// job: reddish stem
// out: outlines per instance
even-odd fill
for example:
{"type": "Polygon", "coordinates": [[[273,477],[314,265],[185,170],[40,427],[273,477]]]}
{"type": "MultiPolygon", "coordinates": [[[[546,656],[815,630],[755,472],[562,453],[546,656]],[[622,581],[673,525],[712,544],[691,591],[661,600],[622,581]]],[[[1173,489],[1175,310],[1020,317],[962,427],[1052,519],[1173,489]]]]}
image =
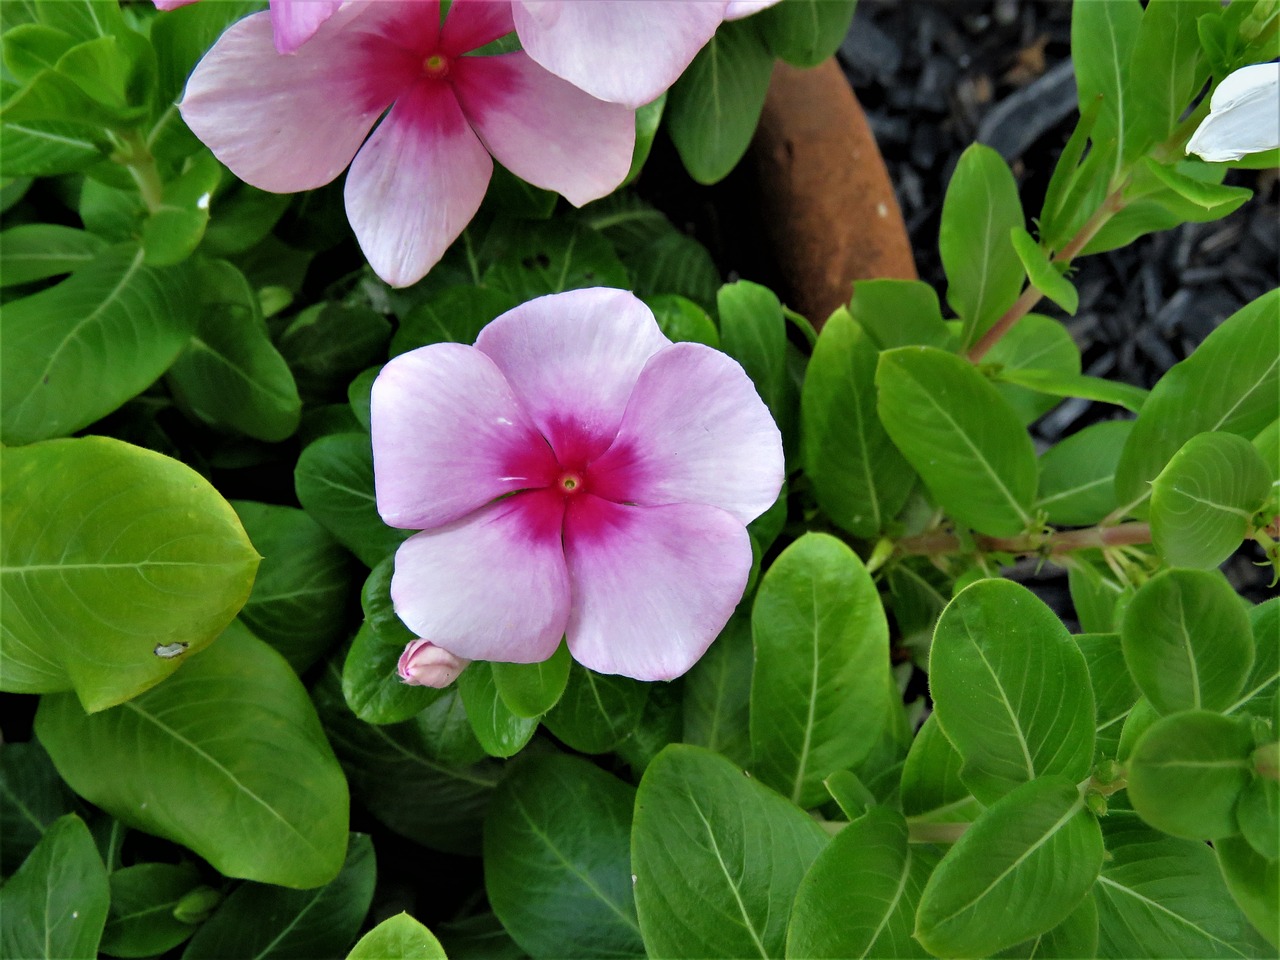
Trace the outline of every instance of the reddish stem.
{"type": "MultiPolygon", "coordinates": [[[[1149,524],[1142,522],[1131,522],[1107,527],[1096,527],[1014,537],[995,537],[975,534],[971,540],[980,552],[987,552],[1048,556],[1088,549],[1100,549],[1149,543],[1152,539],[1149,524]]],[[[895,551],[900,555],[930,556],[963,552],[959,537],[944,531],[934,531],[898,541],[895,551]]]]}

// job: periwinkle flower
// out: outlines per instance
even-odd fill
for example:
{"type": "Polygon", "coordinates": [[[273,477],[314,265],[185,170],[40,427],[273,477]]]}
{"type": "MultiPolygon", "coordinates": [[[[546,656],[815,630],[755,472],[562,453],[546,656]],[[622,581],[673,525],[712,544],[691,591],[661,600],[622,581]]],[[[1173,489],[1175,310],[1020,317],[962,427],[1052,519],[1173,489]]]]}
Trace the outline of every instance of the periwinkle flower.
{"type": "Polygon", "coordinates": [[[266,191],[286,193],[312,189],[332,181],[350,164],[345,186],[346,210],[354,232],[373,269],[392,286],[405,286],[423,277],[467,225],[482,201],[492,172],[491,154],[523,180],[560,193],[577,206],[605,195],[621,183],[629,170],[634,142],[634,111],[594,98],[538,66],[526,54],[469,55],[513,30],[510,2],[454,0],[442,26],[439,0],[379,0],[343,4],[292,56],[279,56],[273,48],[270,15],[253,14],[230,27],[196,67],[179,107],[190,129],[241,179],[266,191]]]}
{"type": "Polygon", "coordinates": [[[733,359],[704,345],[668,341],[645,304],[626,291],[596,288],[546,296],[524,304],[491,321],[472,346],[443,342],[393,357],[373,384],[371,414],[377,508],[388,525],[420,531],[400,546],[390,591],[396,612],[411,630],[461,658],[513,662],[545,661],[565,636],[573,658],[595,671],[651,680],[677,677],[695,663],[729,618],[745,588],[752,560],[746,524],[774,503],[785,475],[780,434],[749,378],[733,359]]]}
{"type": "Polygon", "coordinates": [[[1237,160],[1247,155],[1280,147],[1280,63],[1270,62],[1243,67],[1225,77],[1214,91],[1210,100],[1210,111],[1185,146],[1187,154],[1197,154],[1207,161],[1220,162],[1237,160]]]}
{"type": "MultiPolygon", "coordinates": [[[[270,0],[270,14],[275,48],[281,54],[289,54],[294,52],[315,33],[319,26],[341,6],[342,0],[270,0]]],[[[153,0],[159,10],[165,11],[192,4],[198,0],[153,0]]]]}
{"type": "Polygon", "coordinates": [[[403,682],[410,685],[443,688],[454,682],[471,661],[456,656],[425,639],[418,639],[408,644],[397,662],[397,673],[403,682]]]}

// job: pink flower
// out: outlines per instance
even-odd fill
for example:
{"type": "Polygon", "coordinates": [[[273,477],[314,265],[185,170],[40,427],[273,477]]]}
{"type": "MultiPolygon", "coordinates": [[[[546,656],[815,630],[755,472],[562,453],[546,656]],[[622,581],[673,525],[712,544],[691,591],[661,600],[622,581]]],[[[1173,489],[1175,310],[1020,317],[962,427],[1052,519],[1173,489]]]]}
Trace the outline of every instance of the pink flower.
{"type": "Polygon", "coordinates": [[[774,503],[784,474],[780,434],[749,378],[732,358],[700,344],[669,342],[644,304],[627,291],[596,288],[540,297],[499,316],[482,331],[474,347],[444,342],[392,358],[372,387],[372,427],[377,507],[391,526],[420,530],[398,549],[390,592],[397,613],[410,629],[462,658],[515,662],[545,661],[566,635],[572,656],[591,670],[649,680],[674,678],[694,664],[727,621],[746,587],[752,552],[745,525],[774,503]]]}
{"type": "Polygon", "coordinates": [[[392,286],[409,285],[424,276],[469,222],[483,198],[492,170],[491,154],[526,182],[560,192],[577,206],[611,192],[628,174],[634,142],[634,114],[625,107],[596,100],[536,65],[522,52],[487,57],[464,55],[512,31],[510,2],[455,0],[442,27],[438,0],[382,2],[344,4],[292,57],[276,56],[267,14],[246,17],[227,30],[192,73],[179,109],[192,131],[241,179],[261,189],[284,193],[312,189],[331,181],[350,164],[344,191],[348,218],[372,268],[392,286]],[[390,105],[390,111],[366,141],[366,135],[390,105]]]}
{"type": "MultiPolygon", "coordinates": [[[[281,54],[289,54],[294,52],[315,33],[316,29],[340,7],[342,0],[270,0],[270,14],[276,50],[281,54]]],[[[166,11],[194,3],[198,0],[153,0],[159,10],[166,11]]]]}
{"type": "Polygon", "coordinates": [[[407,645],[397,663],[397,672],[403,682],[410,685],[444,688],[452,684],[471,661],[456,656],[426,640],[420,638],[407,645]]]}
{"type": "Polygon", "coordinates": [[[675,82],[724,19],[738,19],[775,4],[776,0],[598,0],[513,0],[515,28],[525,51],[539,64],[599,99],[635,107],[652,101],[675,82]]]}

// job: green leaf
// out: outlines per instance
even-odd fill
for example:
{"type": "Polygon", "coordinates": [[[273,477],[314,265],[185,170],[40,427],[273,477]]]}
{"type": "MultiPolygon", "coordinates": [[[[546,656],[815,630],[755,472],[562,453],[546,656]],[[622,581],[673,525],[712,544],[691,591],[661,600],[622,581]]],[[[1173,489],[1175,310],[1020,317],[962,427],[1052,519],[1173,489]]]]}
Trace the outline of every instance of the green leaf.
{"type": "Polygon", "coordinates": [[[431,931],[406,913],[402,912],[383,921],[361,938],[347,956],[346,960],[448,960],[444,949],[431,931]]]}
{"type": "Polygon", "coordinates": [[[202,150],[188,158],[180,175],[165,184],[159,206],[152,211],[142,228],[142,239],[145,261],[150,266],[164,266],[178,263],[187,258],[201,242],[210,217],[211,200],[221,178],[223,168],[208,150],[202,150]]]}
{"type": "Polygon", "coordinates": [[[33,740],[28,742],[8,742],[0,750],[0,876],[9,877],[37,845],[48,827],[60,816],[72,810],[72,797],[39,742],[33,740]]]}
{"type": "Polygon", "coordinates": [[[932,822],[972,822],[984,808],[973,796],[961,777],[963,760],[943,731],[936,712],[929,715],[911,743],[902,771],[900,792],[903,812],[915,821],[932,822]]]}
{"type": "Polygon", "coordinates": [[[1249,440],[1231,433],[1202,433],[1188,440],[1152,482],[1150,520],[1153,542],[1167,565],[1208,569],[1215,568],[1236,551],[1253,526],[1254,515],[1261,509],[1272,489],[1271,472],[1249,440]]]}
{"type": "Polygon", "coordinates": [[[634,279],[632,288],[636,295],[645,298],[663,294],[680,295],[694,302],[704,309],[712,309],[715,305],[720,284],[720,273],[706,247],[688,235],[672,230],[628,257],[625,262],[634,279]]]}
{"type": "Polygon", "coordinates": [[[1069,588],[1076,614],[1082,630],[1095,633],[1108,633],[1118,629],[1119,622],[1118,618],[1134,591],[1131,586],[1122,586],[1114,580],[1112,575],[1104,575],[1101,571],[1101,551],[1093,551],[1093,559],[1086,555],[1075,557],[1068,570],[1069,588]]]}
{"type": "Polygon", "coordinates": [[[719,331],[705,309],[687,298],[672,294],[664,294],[646,298],[645,303],[652,310],[661,332],[674,342],[697,342],[718,349],[720,345],[719,331]]]}
{"type": "MultiPolygon", "coordinates": [[[[1135,155],[1125,139],[1133,124],[1132,117],[1136,109],[1133,88],[1138,84],[1130,82],[1130,65],[1139,33],[1143,10],[1138,0],[1110,0],[1102,3],[1084,3],[1072,5],[1071,46],[1080,112],[1084,114],[1098,96],[1103,101],[1092,132],[1094,145],[1115,139],[1117,146],[1115,165],[1107,177],[1113,178],[1124,158],[1135,155]]],[[[1141,83],[1160,82],[1155,78],[1141,77],[1141,83]]]]}
{"type": "Polygon", "coordinates": [[[1241,837],[1228,837],[1215,842],[1214,847],[1222,874],[1231,895],[1254,927],[1275,947],[1280,947],[1280,860],[1263,858],[1241,837]]]}
{"type": "Polygon", "coordinates": [[[1249,726],[1240,720],[1199,709],[1161,717],[1140,736],[1128,761],[1128,795],[1135,811],[1148,823],[1167,834],[1198,840],[1211,840],[1239,833],[1234,814],[1236,803],[1251,774],[1253,744],[1249,726]]]}
{"type": "Polygon", "coordinates": [[[232,502],[254,546],[263,558],[249,599],[239,617],[255,635],[272,645],[301,674],[346,634],[346,611],[352,568],[348,555],[332,537],[303,511],[294,508],[248,501],[232,502]]]}
{"type": "Polygon", "coordinates": [[[107,246],[100,237],[86,231],[53,224],[23,224],[0,232],[0,287],[7,287],[45,279],[72,272],[92,262],[107,246]]]}
{"type": "Polygon", "coordinates": [[[150,34],[158,64],[158,86],[156,102],[165,105],[178,103],[190,72],[230,24],[256,9],[257,5],[250,0],[221,0],[221,2],[192,5],[165,12],[151,21],[150,34]]]}
{"type": "Polygon", "coordinates": [[[650,956],[698,958],[776,957],[783,952],[792,901],[803,876],[827,842],[822,829],[803,812],[723,758],[697,746],[669,745],[651,762],[638,788],[631,845],[635,900],[646,949],[650,956]]]}
{"type": "Polygon", "coordinates": [[[1156,957],[1179,958],[1216,958],[1250,956],[1255,952],[1247,946],[1247,925],[1228,893],[1209,847],[1203,843],[1169,837],[1148,828],[1134,814],[1116,811],[1105,819],[1105,836],[1108,858],[1094,891],[1099,913],[1099,956],[1106,958],[1156,957]]]}
{"type": "Polygon", "coordinates": [[[817,806],[827,795],[822,781],[833,772],[853,767],[865,757],[881,734],[890,698],[897,695],[889,672],[888,627],[875,584],[856,554],[840,541],[826,534],[809,533],[793,543],[773,563],[762,580],[751,612],[755,654],[751,694],[750,723],[754,774],[801,807],[817,806]]]}
{"type": "Polygon", "coordinates": [[[280,655],[237,623],[166,683],[108,711],[87,715],[70,694],[44,696],[35,720],[36,731],[64,779],[79,794],[128,825],[189,847],[225,875],[294,887],[310,887],[330,881],[340,867],[346,846],[348,803],[346,783],[300,681],[280,655]]]}
{"type": "Polygon", "coordinates": [[[931,847],[908,844],[907,824],[898,812],[884,807],[875,807],[840,831],[811,865],[797,892],[787,934],[786,953],[787,958],[916,957],[930,956],[912,936],[916,909],[927,878],[940,858],[931,847]]]}
{"type": "MultiPolygon", "coordinates": [[[[51,122],[13,123],[5,122],[0,125],[6,149],[0,155],[0,177],[36,177],[77,172],[97,164],[112,149],[104,131],[86,128],[77,124],[51,122]]],[[[9,84],[0,82],[0,95],[6,95],[14,88],[9,84]]]]}
{"type": "Polygon", "coordinates": [[[856,7],[856,0],[785,0],[760,13],[758,22],[769,49],[773,55],[797,67],[806,68],[815,67],[834,55],[848,32],[856,7]]]}
{"type": "Polygon", "coordinates": [[[772,72],[773,58],[754,22],[750,19],[723,23],[668,92],[666,128],[688,172],[699,183],[712,184],[726,176],[744,155],[758,124],[772,72]]]}
{"type": "Polygon", "coordinates": [[[342,868],[328,884],[313,890],[290,890],[259,883],[246,883],[238,887],[200,928],[182,955],[184,960],[221,960],[228,957],[253,957],[262,960],[337,956],[352,943],[372,901],[376,876],[374,848],[368,836],[352,833],[342,868]]]}
{"type": "Polygon", "coordinates": [[[0,953],[9,958],[64,958],[68,960],[95,960],[111,900],[107,873],[88,829],[80,818],[71,813],[54,822],[26,861],[0,890],[0,953]]]}
{"type": "Polygon", "coordinates": [[[1113,478],[1117,463],[1133,425],[1133,421],[1113,420],[1090,425],[1053,446],[1040,456],[1040,475],[1036,509],[1044,513],[1049,523],[1066,526],[1086,526],[1099,523],[1116,507],[1113,478]]]}
{"type": "Polygon", "coordinates": [[[1212,332],[1190,357],[1174,366],[1159,380],[1141,411],[1116,471],[1117,497],[1130,515],[1141,516],[1150,491],[1149,485],[1187,440],[1203,432],[1223,431],[1250,438],[1280,415],[1280,325],[1274,321],[1280,310],[1280,290],[1273,290],[1240,309],[1212,332]]]}
{"type": "Polygon", "coordinates": [[[1132,108],[1126,118],[1124,160],[1136,159],[1153,144],[1161,143],[1167,139],[1208,76],[1208,67],[1201,53],[1196,21],[1201,16],[1218,12],[1222,8],[1212,0],[1155,0],[1147,4],[1132,48],[1129,71],[1132,78],[1141,78],[1140,82],[1128,84],[1125,94],[1132,108]]]}
{"type": "Polygon", "coordinates": [[[170,675],[183,660],[212,643],[246,601],[259,560],[232,509],[204,479],[183,464],[152,451],[103,437],[84,437],[1,449],[3,498],[0,581],[6,615],[0,635],[4,658],[3,690],[29,693],[74,690],[88,711],[98,711],[133,697],[170,675]]]}
{"type": "Polygon", "coordinates": [[[406,314],[391,341],[390,354],[395,356],[421,346],[441,342],[474,343],[481,329],[499,315],[515,307],[518,301],[503,291],[477,286],[453,286],[445,288],[425,302],[417,305],[406,314]]]}
{"type": "Polygon", "coordinates": [[[1125,383],[1074,373],[1032,369],[1022,370],[1001,370],[999,380],[1054,397],[1076,397],[1118,406],[1135,413],[1140,411],[1149,391],[1125,383]]]}
{"type": "Polygon", "coordinates": [[[996,389],[1017,413],[1024,424],[1029,424],[1057,405],[1059,393],[1037,389],[1036,377],[1073,384],[1080,380],[1081,357],[1070,334],[1060,322],[1039,314],[1028,314],[1015,324],[986,354],[982,369],[995,371],[996,389]],[[1029,375],[1032,381],[1024,385],[1024,379],[1029,375]]]}
{"type": "Polygon", "coordinates": [[[876,796],[860,779],[856,774],[849,770],[842,770],[834,773],[824,779],[824,786],[827,792],[848,819],[853,820],[861,816],[877,803],[876,796]]]}
{"type": "Polygon", "coordinates": [[[1016,183],[1006,163],[993,148],[974,143],[963,152],[948,185],[941,214],[939,248],[948,283],[947,302],[963,322],[961,342],[966,348],[978,339],[1017,300],[1026,273],[1010,238],[1012,231],[1025,225],[1016,183]]]}
{"type": "Polygon", "coordinates": [[[495,685],[501,700],[517,716],[530,718],[539,717],[555,706],[565,690],[570,670],[571,658],[567,647],[563,642],[549,660],[528,664],[504,663],[493,662],[492,666],[495,685]]]}
{"type": "Polygon", "coordinates": [[[150,385],[166,370],[186,343],[195,320],[185,273],[171,270],[161,271],[143,265],[141,251],[126,247],[112,248],[56,286],[5,305],[6,337],[0,368],[0,430],[5,444],[17,444],[69,434],[106,415],[150,385]]]}
{"type": "Polygon", "coordinates": [[[721,287],[716,297],[720,321],[722,349],[742,365],[778,423],[782,425],[787,421],[784,406],[786,327],[781,304],[776,295],[766,287],[747,281],[738,281],[721,287]]]}
{"type": "Polygon", "coordinates": [[[879,417],[895,444],[919,474],[937,502],[960,523],[994,536],[1016,535],[1031,525],[1030,507],[1034,497],[1037,469],[1033,444],[1016,415],[988,381],[964,359],[931,347],[904,347],[882,353],[876,375],[879,417]]]}
{"type": "Polygon", "coordinates": [[[1241,693],[1234,703],[1222,712],[1230,714],[1239,711],[1266,719],[1273,717],[1272,704],[1277,702],[1276,690],[1280,675],[1280,598],[1274,598],[1251,608],[1249,614],[1255,646],[1255,657],[1241,693]]]}
{"type": "Polygon", "coordinates": [[[551,216],[558,198],[555,192],[538,188],[522,180],[499,163],[495,163],[481,211],[506,218],[528,220],[544,220],[551,216]]]}
{"type": "MultiPolygon", "coordinates": [[[[1270,860],[1280,860],[1280,787],[1275,779],[1260,774],[1250,779],[1241,792],[1235,813],[1240,833],[1258,853],[1270,860]]],[[[1253,761],[1255,771],[1260,765],[1255,757],[1253,761]]]]}
{"type": "Polygon", "coordinates": [[[101,946],[102,952],[112,957],[131,958],[155,957],[186,941],[196,929],[173,915],[180,900],[200,884],[200,874],[190,862],[178,863],[142,863],[116,870],[110,874],[110,908],[101,946]]]}
{"type": "Polygon", "coordinates": [[[279,336],[277,347],[293,372],[299,388],[305,394],[345,393],[346,386],[353,376],[366,368],[384,362],[392,327],[385,318],[367,308],[346,306],[336,302],[326,301],[303,310],[279,336]]]}
{"type": "Polygon", "coordinates": [[[683,742],[704,747],[742,766],[748,766],[752,760],[749,732],[749,710],[753,660],[750,620],[746,615],[734,614],[709,649],[683,679],[683,742]]]}
{"type": "Polygon", "coordinates": [[[904,506],[914,480],[914,473],[888,436],[876,413],[875,373],[879,355],[869,336],[856,324],[848,312],[842,308],[833,313],[822,330],[807,368],[801,395],[801,450],[806,473],[820,507],[834,523],[858,537],[870,538],[879,533],[904,506]]]}
{"type": "Polygon", "coordinates": [[[1165,570],[1153,577],[1138,590],[1124,613],[1121,629],[1124,656],[1136,684],[1162,715],[1189,709],[1223,710],[1233,704],[1243,688],[1255,655],[1249,618],[1229,582],[1217,571],[1165,570]]]}
{"type": "Polygon", "coordinates": [[[464,670],[458,681],[459,691],[474,733],[489,756],[506,758],[516,754],[526,745],[538,727],[538,717],[520,717],[508,707],[499,694],[494,678],[493,664],[485,661],[477,661],[464,670]]]}
{"type": "Polygon", "coordinates": [[[1237,208],[1253,196],[1253,191],[1247,188],[1227,186],[1189,176],[1178,168],[1191,161],[1185,161],[1178,165],[1162,165],[1147,157],[1144,161],[1144,169],[1158,181],[1179,197],[1207,211],[1215,211],[1222,207],[1218,214],[1224,216],[1237,208]]]}
{"type": "Polygon", "coordinates": [[[1090,892],[1062,923],[1030,940],[1001,951],[995,956],[1001,958],[1034,958],[1041,960],[1060,958],[1067,960],[1084,957],[1096,957],[1099,931],[1098,912],[1094,898],[1090,892]]]}
{"type": "Polygon", "coordinates": [[[1086,661],[1096,706],[1096,736],[1095,758],[1117,758],[1119,750],[1119,738],[1123,723],[1138,700],[1140,694],[1126,667],[1119,635],[1115,633],[1084,633],[1074,638],[1086,661]]]}
{"type": "Polygon", "coordinates": [[[539,296],[575,289],[598,286],[628,288],[630,283],[627,273],[609,241],[594,229],[564,220],[552,220],[536,224],[522,223],[520,229],[512,232],[509,244],[483,274],[482,285],[505,292],[520,303],[539,296]]]}
{"type": "Polygon", "coordinates": [[[667,95],[665,90],[658,97],[636,109],[635,124],[635,140],[631,165],[622,186],[630,185],[640,174],[649,155],[664,113],[667,95]]]}
{"type": "Polygon", "coordinates": [[[1016,253],[1032,285],[1067,313],[1074,316],[1079,306],[1078,293],[1074,286],[1052,262],[1047,251],[1029,234],[1023,226],[1019,225],[1011,230],[1011,240],[1016,253]]]}
{"type": "Polygon", "coordinates": [[[508,932],[533,957],[597,958],[645,956],[632,890],[629,840],[635,789],[580,758],[554,754],[529,759],[504,781],[496,794],[486,822],[484,853],[485,885],[491,905],[508,932]]]}
{"type": "Polygon", "coordinates": [[[295,469],[295,487],[299,501],[308,513],[371,569],[392,553],[411,533],[385,525],[378,513],[375,500],[372,456],[369,435],[361,433],[341,433],[321,437],[303,450],[295,469]]]}
{"type": "Polygon", "coordinates": [[[946,349],[955,338],[943,321],[937,295],[932,286],[920,280],[874,279],[855,281],[849,312],[879,350],[904,346],[923,345],[946,349]]]}
{"type": "Polygon", "coordinates": [[[1056,614],[1024,587],[1007,580],[982,580],[965,589],[950,604],[939,619],[930,660],[930,689],[940,725],[963,759],[962,780],[984,804],[996,801],[1021,783],[1049,775],[1061,775],[1076,783],[1088,775],[1094,752],[1094,704],[1085,660],[1056,614]]]}
{"type": "Polygon", "coordinates": [[[1074,783],[1055,774],[1022,784],[987,810],[964,833],[932,873],[922,895],[917,916],[916,938],[934,955],[985,956],[1051,930],[1070,915],[1096,881],[1103,862],[1103,838],[1096,819],[1089,813],[1074,783]]]}
{"type": "Polygon", "coordinates": [[[28,83],[43,70],[53,69],[64,53],[77,43],[76,38],[59,29],[38,23],[23,23],[6,30],[2,38],[4,61],[9,73],[20,84],[28,83]]]}
{"type": "Polygon", "coordinates": [[[605,753],[613,749],[630,734],[642,716],[650,685],[624,677],[598,674],[575,662],[571,665],[568,682],[561,698],[553,709],[542,718],[548,730],[572,749],[589,754],[605,753]]]}

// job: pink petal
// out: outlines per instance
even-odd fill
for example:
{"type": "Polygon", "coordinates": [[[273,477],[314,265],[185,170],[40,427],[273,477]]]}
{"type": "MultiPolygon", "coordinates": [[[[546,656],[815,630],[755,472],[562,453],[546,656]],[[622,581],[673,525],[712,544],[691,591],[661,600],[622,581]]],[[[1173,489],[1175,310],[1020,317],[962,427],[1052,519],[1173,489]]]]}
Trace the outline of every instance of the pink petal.
{"type": "Polygon", "coordinates": [[[678,343],[653,356],[640,374],[613,445],[590,468],[591,491],[597,495],[618,502],[651,505],[667,503],[701,503],[721,508],[745,525],[770,507],[779,493],[785,472],[781,436],[768,410],[740,365],[723,353],[696,343],[678,343]]]}
{"type": "Polygon", "coordinates": [[[289,54],[294,52],[315,33],[319,26],[341,7],[341,0],[271,0],[270,9],[275,47],[280,54],[289,54]]]}
{"type": "Polygon", "coordinates": [[[724,20],[735,20],[744,18],[776,4],[780,0],[729,0],[724,13],[724,20]]]}
{"type": "Polygon", "coordinates": [[[383,6],[350,7],[327,20],[308,43],[291,57],[280,57],[274,48],[270,13],[254,14],[230,26],[191,74],[179,109],[189,127],[239,178],[258,188],[274,192],[294,192],[316,188],[334,179],[352,159],[375,120],[421,68],[403,52],[372,43],[356,26],[360,13],[383,6]]]}
{"type": "Polygon", "coordinates": [[[475,346],[491,357],[508,381],[521,404],[566,467],[580,468],[608,448],[616,433],[637,378],[649,358],[671,343],[661,332],[649,308],[628,291],[592,287],[536,298],[498,317],[481,331],[475,346]]]}
{"type": "Polygon", "coordinates": [[[153,0],[155,7],[161,11],[169,11],[198,1],[196,0],[153,0]]]}
{"type": "Polygon", "coordinates": [[[575,659],[594,671],[648,680],[672,679],[686,672],[702,655],[729,618],[744,593],[752,560],[749,537],[743,525],[725,512],[704,505],[676,504],[657,507],[622,506],[587,494],[571,499],[565,522],[565,551],[574,598],[567,632],[569,648],[575,659]]]}
{"type": "Polygon", "coordinates": [[[576,206],[601,198],[619,186],[630,170],[635,138],[635,112],[624,106],[598,100],[538,66],[527,55],[518,52],[506,55],[462,58],[453,62],[451,73],[463,111],[490,152],[511,171],[531,184],[560,193],[576,206]]]}
{"type": "Polygon", "coordinates": [[[346,182],[345,196],[348,218],[365,255],[376,274],[395,288],[410,285],[423,277],[467,226],[483,199],[493,167],[489,155],[464,118],[449,84],[423,80],[401,97],[355,158],[346,182]]]}
{"type": "Polygon", "coordinates": [[[398,548],[390,591],[396,613],[410,629],[460,658],[511,662],[540,662],[553,654],[563,635],[568,617],[569,585],[561,539],[564,498],[551,491],[524,492],[491,504],[450,525],[414,535],[398,548]]]}
{"type": "Polygon", "coordinates": [[[525,52],[543,67],[597,98],[634,107],[650,102],[673,83],[714,33],[723,16],[726,0],[610,0],[606,2],[568,2],[555,7],[516,0],[513,4],[515,26],[525,52]]]}
{"type": "Polygon", "coordinates": [[[407,645],[397,663],[397,672],[401,680],[408,685],[442,688],[449,686],[471,661],[454,655],[425,639],[418,639],[407,645]]]}
{"type": "Polygon", "coordinates": [[[430,529],[453,521],[506,494],[531,487],[546,487],[559,473],[548,446],[527,417],[500,371],[486,355],[470,346],[444,343],[423,347],[395,357],[386,364],[371,387],[371,423],[378,512],[389,525],[409,529],[430,529]]]}
{"type": "Polygon", "coordinates": [[[510,0],[455,0],[450,7],[441,35],[441,49],[449,56],[458,56],[486,45],[512,32],[514,27],[510,0]]]}

